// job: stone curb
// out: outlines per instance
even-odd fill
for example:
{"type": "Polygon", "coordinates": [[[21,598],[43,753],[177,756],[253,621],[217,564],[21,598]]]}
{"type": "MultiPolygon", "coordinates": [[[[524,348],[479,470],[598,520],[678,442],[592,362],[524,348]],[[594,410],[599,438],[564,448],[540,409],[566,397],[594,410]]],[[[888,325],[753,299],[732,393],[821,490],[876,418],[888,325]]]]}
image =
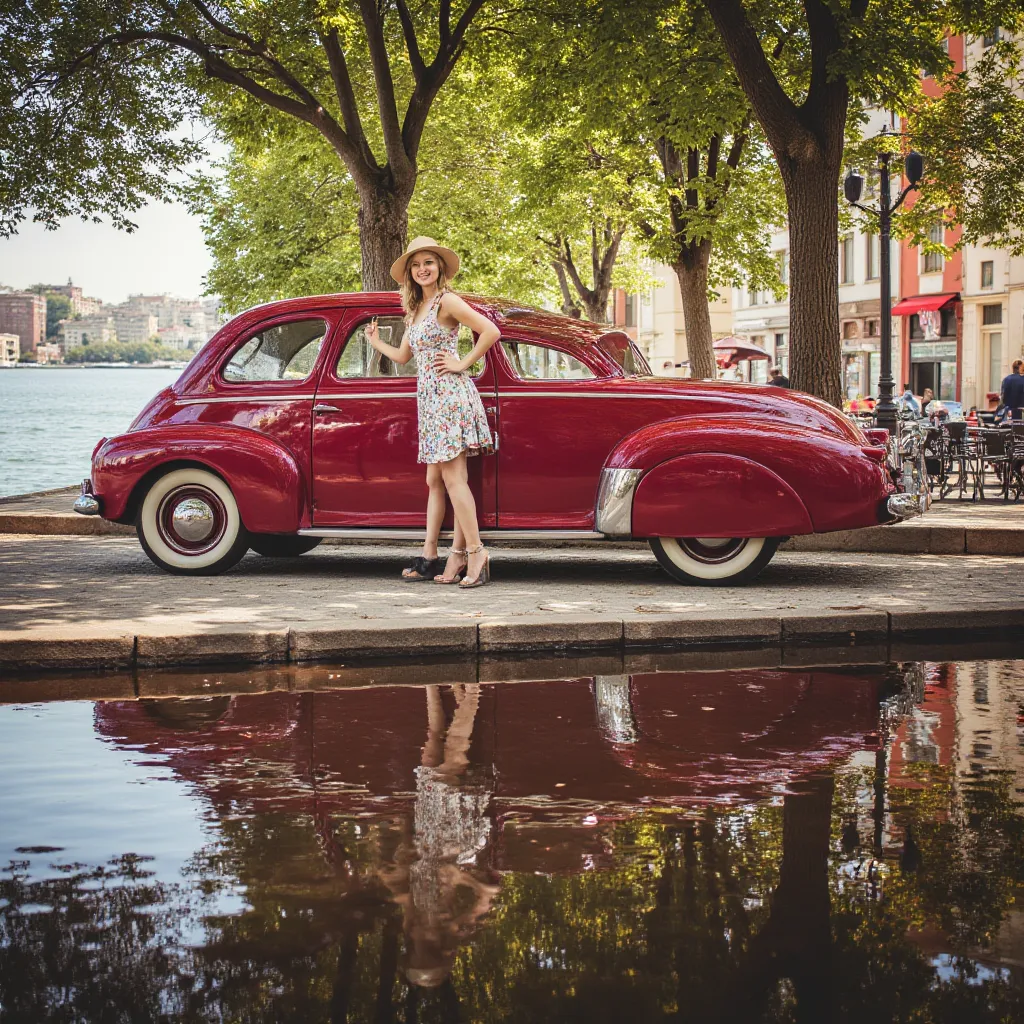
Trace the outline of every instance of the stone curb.
{"type": "Polygon", "coordinates": [[[441,657],[488,658],[517,653],[580,651],[599,655],[652,649],[651,665],[665,664],[673,656],[704,648],[750,648],[777,664],[791,664],[801,646],[838,643],[853,650],[932,637],[972,639],[1024,636],[1024,608],[995,605],[990,608],[886,610],[866,608],[827,614],[749,613],[724,617],[703,613],[686,616],[562,617],[552,620],[508,618],[466,623],[409,624],[406,620],[368,620],[358,627],[324,630],[294,630],[117,636],[0,637],[0,676],[44,669],[146,668],[164,666],[292,664],[334,660],[387,658],[427,660],[441,657]]]}
{"type": "Polygon", "coordinates": [[[135,530],[131,526],[110,522],[97,516],[84,516],[74,513],[0,512],[0,534],[10,534],[52,536],[116,536],[135,535],[135,530]]]}

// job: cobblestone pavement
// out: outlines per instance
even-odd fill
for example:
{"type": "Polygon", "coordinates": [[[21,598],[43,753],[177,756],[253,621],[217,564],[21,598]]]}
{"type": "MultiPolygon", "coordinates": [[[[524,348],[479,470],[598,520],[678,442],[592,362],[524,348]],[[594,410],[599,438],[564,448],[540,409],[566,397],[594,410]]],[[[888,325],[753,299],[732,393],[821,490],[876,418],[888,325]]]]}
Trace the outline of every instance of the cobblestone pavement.
{"type": "Polygon", "coordinates": [[[30,537],[12,535],[0,538],[0,638],[230,632],[295,628],[326,629],[374,624],[370,620],[451,623],[514,616],[550,620],[572,615],[595,617],[669,614],[732,615],[783,612],[825,614],[867,609],[889,611],[979,609],[1018,606],[1024,568],[1019,558],[996,556],[899,555],[817,552],[779,553],[756,583],[734,588],[683,587],[668,579],[645,548],[493,549],[493,585],[469,592],[428,584],[402,584],[397,573],[415,548],[325,545],[297,560],[273,560],[250,553],[232,572],[213,578],[174,577],[157,570],[132,538],[30,537]]]}

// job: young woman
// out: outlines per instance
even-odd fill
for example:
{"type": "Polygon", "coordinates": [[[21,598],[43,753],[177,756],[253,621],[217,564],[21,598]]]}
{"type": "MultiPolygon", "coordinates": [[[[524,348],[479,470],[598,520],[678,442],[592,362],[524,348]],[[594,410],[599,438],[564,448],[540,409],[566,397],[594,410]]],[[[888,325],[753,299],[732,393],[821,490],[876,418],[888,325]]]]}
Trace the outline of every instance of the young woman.
{"type": "Polygon", "coordinates": [[[365,333],[368,343],[388,358],[403,365],[416,355],[419,438],[418,462],[427,464],[427,527],[423,553],[403,573],[404,580],[457,584],[464,590],[490,582],[489,557],[480,538],[475,501],[468,484],[467,457],[491,452],[493,443],[480,395],[466,371],[492,347],[500,335],[498,328],[448,288],[459,267],[458,255],[427,237],[418,237],[392,266],[391,275],[399,284],[408,327],[398,349],[381,341],[375,318],[365,333]],[[437,545],[446,506],[446,491],[455,515],[454,541],[442,574],[437,545]],[[460,323],[477,333],[477,343],[463,359],[457,355],[457,338],[460,323]]]}

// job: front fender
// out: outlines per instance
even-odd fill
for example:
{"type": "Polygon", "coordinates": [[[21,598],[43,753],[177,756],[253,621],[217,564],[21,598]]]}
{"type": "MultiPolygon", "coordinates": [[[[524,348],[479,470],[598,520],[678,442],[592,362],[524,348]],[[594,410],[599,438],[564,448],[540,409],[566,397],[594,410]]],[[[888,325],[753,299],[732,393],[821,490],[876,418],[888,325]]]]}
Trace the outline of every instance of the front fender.
{"type": "Polygon", "coordinates": [[[232,488],[244,526],[253,532],[287,533],[296,531],[308,516],[309,501],[306,477],[290,452],[273,438],[249,429],[230,425],[191,424],[168,424],[126,433],[107,440],[94,454],[92,468],[93,493],[100,499],[103,518],[121,522],[133,515],[137,489],[163,467],[183,463],[197,464],[216,472],[232,488]]]}
{"type": "MultiPolygon", "coordinates": [[[[681,503],[692,488],[702,491],[704,500],[735,526],[742,507],[749,519],[744,530],[731,536],[767,536],[843,530],[879,524],[879,510],[891,489],[876,449],[799,425],[741,414],[673,419],[645,426],[622,440],[610,456],[606,467],[641,470],[642,476],[636,492],[638,498],[650,473],[652,505],[661,504],[663,517],[667,510],[667,498],[656,499],[656,468],[672,460],[698,455],[704,461],[682,463],[671,472],[679,477],[673,485],[688,488],[674,497],[681,503]],[[763,509],[744,495],[749,487],[751,494],[781,494],[763,509]],[[684,483],[698,465],[716,481],[684,483]],[[732,501],[738,505],[736,514],[725,512],[732,501]],[[781,521],[803,526],[781,529],[781,521]],[[798,515],[798,505],[804,509],[804,516],[798,515]]],[[[705,533],[692,532],[680,509],[674,533],[654,535],[723,536],[724,525],[705,533]]],[[[703,511],[695,508],[698,521],[708,521],[703,511]]],[[[634,519],[634,534],[643,535],[634,519]]]]}

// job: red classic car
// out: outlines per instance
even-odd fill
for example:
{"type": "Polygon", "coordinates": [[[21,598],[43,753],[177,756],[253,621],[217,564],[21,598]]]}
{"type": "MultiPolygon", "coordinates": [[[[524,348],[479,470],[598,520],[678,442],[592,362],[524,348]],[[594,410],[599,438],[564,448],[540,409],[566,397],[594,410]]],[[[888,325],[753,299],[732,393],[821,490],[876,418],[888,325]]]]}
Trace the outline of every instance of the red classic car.
{"type": "MultiPolygon", "coordinates": [[[[875,525],[921,512],[918,496],[898,493],[887,472],[884,433],[867,435],[831,406],[799,392],[744,384],[654,377],[634,343],[621,331],[500,300],[466,297],[501,329],[501,340],[471,372],[484,401],[496,442],[494,454],[469,460],[484,538],[559,540],[647,539],[666,572],[685,583],[720,584],[752,579],[768,563],[782,538],[875,525]]],[[[155,563],[173,574],[216,574],[236,564],[250,548],[266,556],[298,556],[328,537],[414,540],[425,528],[425,468],[418,464],[415,366],[397,364],[378,354],[363,338],[364,327],[377,316],[385,339],[397,345],[405,328],[396,292],[297,298],[250,309],[223,327],[174,383],[151,400],[126,433],[98,443],[76,510],[136,526],[142,546],[155,563]]]]}

